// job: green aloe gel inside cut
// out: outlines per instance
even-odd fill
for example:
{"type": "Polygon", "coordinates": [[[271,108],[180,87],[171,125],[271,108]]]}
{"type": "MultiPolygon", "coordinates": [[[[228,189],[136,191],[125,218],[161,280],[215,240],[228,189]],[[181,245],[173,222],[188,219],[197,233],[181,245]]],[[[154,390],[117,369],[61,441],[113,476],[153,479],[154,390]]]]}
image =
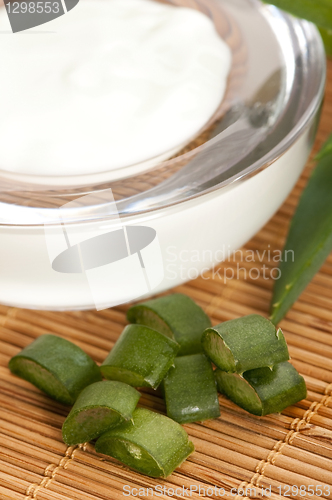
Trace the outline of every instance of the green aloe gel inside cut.
{"type": "Polygon", "coordinates": [[[130,421],[141,394],[132,387],[121,382],[115,381],[102,381],[90,385],[83,390],[78,397],[62,428],[63,440],[69,445],[79,444],[97,438],[108,430],[124,421],[130,421]]]}
{"type": "Polygon", "coordinates": [[[144,474],[154,477],[163,477],[164,473],[163,469],[153,457],[153,456],[142,447],[135,444],[128,440],[115,437],[108,437],[108,441],[101,439],[98,447],[98,451],[116,458],[128,466],[144,474]]]}
{"type": "Polygon", "coordinates": [[[110,380],[118,380],[131,386],[136,387],[143,387],[147,385],[145,378],[141,375],[133,371],[127,370],[123,368],[114,366],[110,366],[104,365],[102,369],[102,374],[103,372],[104,377],[110,380]]]}
{"type": "Polygon", "coordinates": [[[10,360],[9,367],[13,373],[30,382],[54,399],[64,404],[73,404],[82,390],[87,386],[102,379],[100,370],[96,363],[79,347],[71,342],[61,337],[50,334],[46,334],[39,337],[10,360]]]}
{"type": "Polygon", "coordinates": [[[289,406],[298,402],[306,397],[306,386],[303,378],[289,362],[283,362],[275,365],[272,369],[266,367],[250,370],[242,375],[224,372],[220,370],[216,370],[215,374],[219,391],[224,394],[236,404],[252,414],[261,416],[272,413],[280,412],[289,406]]]}
{"type": "Polygon", "coordinates": [[[188,436],[184,429],[176,422],[169,418],[146,409],[139,408],[134,411],[132,421],[121,424],[103,435],[98,440],[96,444],[96,451],[113,457],[117,459],[141,473],[154,477],[168,477],[173,471],[177,467],[194,451],[193,443],[188,440],[188,436]]]}
{"type": "Polygon", "coordinates": [[[120,423],[123,419],[120,414],[108,408],[98,406],[87,408],[70,416],[72,417],[67,418],[62,430],[64,442],[68,445],[74,445],[90,441],[98,437],[112,427],[120,423]]]}
{"type": "Polygon", "coordinates": [[[65,387],[54,375],[37,363],[29,359],[22,357],[18,357],[10,360],[10,368],[13,373],[31,383],[52,398],[68,405],[73,404],[73,398],[65,387]]]}

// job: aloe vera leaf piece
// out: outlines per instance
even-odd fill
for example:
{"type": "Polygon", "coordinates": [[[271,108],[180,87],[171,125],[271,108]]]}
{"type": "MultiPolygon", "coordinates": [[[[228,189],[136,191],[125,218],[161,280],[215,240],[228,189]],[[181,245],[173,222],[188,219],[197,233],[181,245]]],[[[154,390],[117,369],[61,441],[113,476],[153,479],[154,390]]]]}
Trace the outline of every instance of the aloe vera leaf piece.
{"type": "Polygon", "coordinates": [[[133,421],[121,424],[103,435],[96,441],[96,451],[100,453],[114,457],[135,470],[152,477],[158,477],[167,478],[194,450],[194,445],[188,438],[187,434],[180,424],[165,416],[146,409],[138,408],[133,412],[133,421]]]}
{"type": "Polygon", "coordinates": [[[310,21],[326,29],[332,29],[332,0],[262,0],[266,3],[272,4],[296,16],[310,21]]]}
{"type": "Polygon", "coordinates": [[[282,319],[321,267],[332,249],[332,153],[326,151],[329,147],[327,142],[324,148],[326,152],[321,159],[313,172],[303,193],[296,211],[293,217],[279,267],[281,277],[275,281],[271,309],[271,320],[276,324],[282,319]]]}
{"type": "Polygon", "coordinates": [[[124,421],[130,420],[140,398],[140,394],[137,390],[130,386],[121,382],[115,381],[100,381],[92,384],[86,387],[79,395],[73,407],[65,421],[62,428],[62,434],[64,442],[68,445],[74,445],[93,440],[108,430],[124,421]]]}
{"type": "Polygon", "coordinates": [[[249,370],[266,366],[271,367],[275,364],[289,359],[289,353],[285,339],[281,330],[276,328],[269,320],[257,314],[247,316],[224,322],[212,328],[205,330],[202,340],[203,349],[207,355],[217,367],[224,371],[242,373],[249,370]]]}
{"type": "Polygon", "coordinates": [[[220,410],[218,396],[212,367],[211,363],[204,354],[196,354],[175,358],[174,367],[170,368],[162,384],[167,410],[167,416],[180,423],[186,423],[205,420],[215,418],[220,416],[220,410]]]}
{"type": "Polygon", "coordinates": [[[307,394],[305,382],[303,378],[289,362],[283,362],[276,365],[272,369],[266,368],[259,368],[246,372],[242,375],[224,372],[220,370],[215,371],[216,379],[219,391],[224,394],[235,403],[250,413],[260,416],[281,411],[287,407],[305,399],[307,394]]]}
{"type": "Polygon", "coordinates": [[[169,369],[173,364],[179,349],[179,345],[173,340],[159,332],[143,325],[128,325],[124,330],[100,368],[105,378],[124,382],[135,387],[148,387],[157,388],[169,369]]]}
{"type": "Polygon", "coordinates": [[[201,339],[203,331],[211,325],[210,319],[200,307],[188,296],[181,294],[174,294],[152,300],[133,306],[128,310],[127,317],[129,322],[143,324],[159,331],[170,338],[174,338],[180,346],[179,356],[202,352],[201,339]]]}
{"type": "Polygon", "coordinates": [[[52,398],[64,404],[70,405],[74,403],[81,391],[88,385],[102,379],[99,368],[95,362],[79,347],[67,340],[57,336],[49,334],[46,334],[39,337],[10,360],[9,365],[10,370],[15,374],[33,384],[52,398]]]}

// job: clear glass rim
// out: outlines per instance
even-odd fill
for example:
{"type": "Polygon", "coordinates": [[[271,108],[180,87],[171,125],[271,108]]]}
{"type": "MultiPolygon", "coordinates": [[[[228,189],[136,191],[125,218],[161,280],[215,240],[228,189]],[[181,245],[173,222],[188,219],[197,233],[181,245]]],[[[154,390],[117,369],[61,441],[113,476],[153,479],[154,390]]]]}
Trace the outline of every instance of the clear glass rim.
{"type": "MultiPolygon", "coordinates": [[[[277,11],[287,23],[295,38],[299,32],[307,39],[314,43],[316,52],[314,60],[307,61],[310,71],[319,73],[320,77],[313,83],[314,88],[310,90],[313,97],[306,105],[300,118],[294,127],[267,153],[236,173],[229,172],[228,176],[220,182],[199,191],[184,194],[181,190],[173,199],[166,199],[156,194],[155,201],[148,206],[140,202],[146,193],[153,201],[153,189],[138,196],[134,196],[118,203],[118,212],[122,217],[140,215],[173,206],[200,197],[217,190],[221,190],[231,184],[257,174],[270,165],[290,148],[307,128],[321,107],[325,88],[326,66],[325,51],[318,31],[314,25],[306,21],[293,18],[273,7],[264,6],[256,0],[250,0],[254,7],[265,12],[264,16],[275,15],[277,11]]],[[[57,208],[38,208],[8,203],[0,202],[0,224],[7,226],[37,226],[45,224],[52,224],[52,215],[57,208]],[[5,215],[4,219],[1,214],[5,215]]],[[[84,210],[85,214],[70,208],[72,222],[84,223],[102,219],[101,212],[95,213],[84,210]]],[[[205,142],[200,148],[208,153],[219,136],[205,142]]],[[[107,219],[112,217],[112,213],[107,213],[107,219]]],[[[301,92],[301,88],[297,91],[301,92]]]]}

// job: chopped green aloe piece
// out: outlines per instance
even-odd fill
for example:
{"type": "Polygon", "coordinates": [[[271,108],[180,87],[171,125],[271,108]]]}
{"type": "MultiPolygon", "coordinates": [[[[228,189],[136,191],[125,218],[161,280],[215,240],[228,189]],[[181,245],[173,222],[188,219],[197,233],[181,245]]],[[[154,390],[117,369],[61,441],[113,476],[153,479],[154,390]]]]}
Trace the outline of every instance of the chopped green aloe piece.
{"type": "Polygon", "coordinates": [[[129,322],[143,324],[159,331],[170,338],[174,338],[180,346],[179,356],[202,352],[201,339],[203,331],[211,325],[210,319],[200,307],[189,297],[182,294],[174,294],[145,302],[134,306],[129,309],[127,316],[129,322]]]}
{"type": "Polygon", "coordinates": [[[50,334],[46,334],[39,337],[10,360],[9,365],[10,370],[15,374],[33,384],[52,398],[64,404],[70,405],[74,403],[81,391],[87,386],[102,379],[100,371],[97,365],[81,348],[70,342],[60,337],[50,334]]]}
{"type": "Polygon", "coordinates": [[[306,397],[306,386],[303,378],[289,362],[283,362],[275,365],[272,369],[266,367],[254,369],[244,373],[242,376],[238,374],[224,372],[220,370],[216,370],[215,374],[219,391],[224,394],[236,404],[252,414],[260,416],[281,411],[287,407],[300,401],[306,397]]]}
{"type": "Polygon", "coordinates": [[[225,322],[204,331],[202,342],[204,351],[217,367],[224,371],[242,373],[249,370],[266,366],[271,367],[275,364],[289,359],[289,354],[286,342],[281,329],[276,330],[275,326],[267,319],[259,315],[254,314],[225,322]]]}
{"type": "Polygon", "coordinates": [[[266,2],[274,5],[298,17],[306,19],[326,29],[332,29],[332,0],[263,0],[266,2]]]}
{"type": "Polygon", "coordinates": [[[124,330],[100,368],[105,378],[113,380],[118,380],[136,387],[148,387],[157,388],[169,369],[173,364],[179,349],[179,345],[173,340],[159,332],[143,325],[128,325],[124,330]]]}
{"type": "Polygon", "coordinates": [[[282,319],[318,271],[332,250],[332,136],[325,145],[319,155],[321,158],[317,166],[314,170],[302,195],[291,224],[279,267],[281,277],[275,281],[271,310],[271,320],[276,324],[282,319]]]}
{"type": "Polygon", "coordinates": [[[111,428],[125,421],[130,420],[140,397],[140,393],[132,387],[121,382],[115,381],[100,381],[92,384],[86,387],[79,395],[73,407],[65,421],[62,428],[63,439],[67,445],[74,445],[90,441],[98,437],[111,428]]]}
{"type": "Polygon", "coordinates": [[[133,422],[124,423],[109,431],[100,437],[96,444],[96,451],[113,457],[139,472],[152,477],[158,477],[167,478],[194,450],[194,444],[188,440],[188,436],[184,429],[177,423],[165,416],[146,409],[138,408],[133,412],[133,422]]]}
{"type": "Polygon", "coordinates": [[[215,418],[220,416],[220,410],[217,390],[211,363],[204,354],[195,354],[176,358],[174,365],[167,374],[163,382],[163,389],[167,410],[167,416],[180,423],[186,423],[215,418]]]}

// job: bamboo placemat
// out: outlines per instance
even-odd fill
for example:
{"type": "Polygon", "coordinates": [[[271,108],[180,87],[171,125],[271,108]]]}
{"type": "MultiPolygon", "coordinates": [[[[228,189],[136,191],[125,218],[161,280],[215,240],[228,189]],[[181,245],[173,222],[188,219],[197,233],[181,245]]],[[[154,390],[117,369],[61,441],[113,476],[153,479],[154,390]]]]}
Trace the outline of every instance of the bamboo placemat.
{"type": "MultiPolygon", "coordinates": [[[[69,339],[84,349],[99,363],[104,359],[126,323],[124,306],[99,312],[74,312],[70,313],[36,312],[0,306],[0,500],[120,500],[133,488],[133,496],[153,498],[161,490],[153,490],[157,484],[166,489],[156,498],[220,498],[225,490],[224,498],[262,497],[262,488],[267,489],[264,495],[273,498],[332,498],[332,255],[281,324],[288,342],[293,364],[305,378],[308,389],[308,399],[287,409],[280,415],[275,414],[262,418],[251,416],[220,395],[221,417],[201,424],[185,425],[197,451],[167,480],[155,480],[131,471],[114,460],[98,456],[91,444],[68,448],[61,439],[61,426],[68,410],[45,396],[29,384],[10,374],[7,367],[9,359],[42,333],[51,332],[69,339]]],[[[274,264],[267,253],[282,249],[290,219],[312,167],[309,162],[298,184],[277,214],[243,249],[242,257],[221,264],[219,271],[181,286],[174,291],[186,293],[199,303],[210,316],[214,324],[250,313],[258,313],[267,316],[273,281],[249,272],[254,267],[265,265],[269,270],[274,264]],[[239,263],[242,269],[240,279],[224,280],[224,271],[228,277],[239,263]],[[259,265],[245,258],[257,251],[259,265]]],[[[332,61],[330,61],[325,105],[314,151],[318,150],[332,128],[332,61]]],[[[164,403],[158,394],[146,390],[142,395],[140,405],[164,412],[164,403]]]]}

